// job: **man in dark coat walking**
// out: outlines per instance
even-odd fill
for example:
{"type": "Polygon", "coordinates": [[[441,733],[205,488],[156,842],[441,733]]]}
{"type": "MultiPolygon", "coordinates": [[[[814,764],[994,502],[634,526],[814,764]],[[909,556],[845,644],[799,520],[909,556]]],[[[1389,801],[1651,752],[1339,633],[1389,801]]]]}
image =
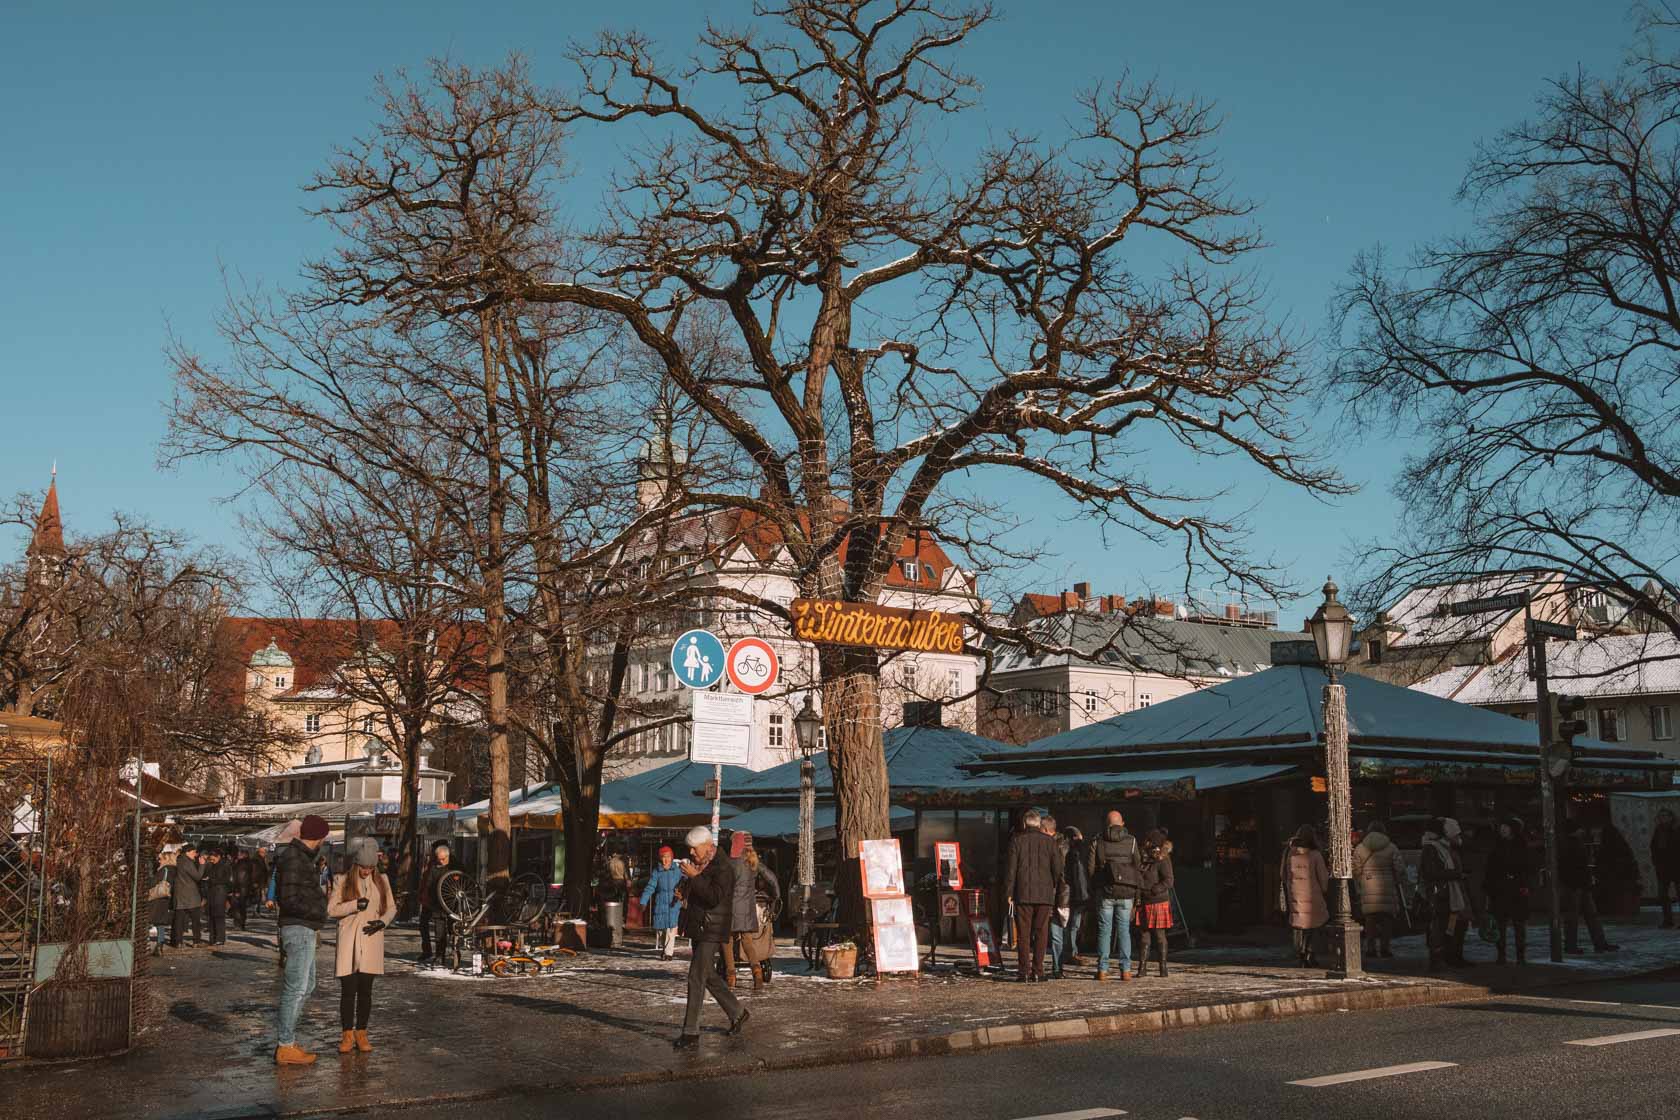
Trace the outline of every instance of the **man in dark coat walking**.
{"type": "Polygon", "coordinates": [[[212,946],[226,944],[226,914],[231,880],[230,867],[218,848],[210,848],[207,853],[201,881],[209,927],[209,941],[212,946]]]}
{"type": "Polygon", "coordinates": [[[1015,904],[1015,932],[1017,947],[1019,982],[1043,981],[1043,959],[1048,941],[1050,916],[1065,880],[1065,865],[1055,839],[1041,831],[1042,819],[1037,810],[1027,810],[1022,819],[1023,829],[1012,838],[1007,854],[1004,890],[1005,896],[1015,904]]]}
{"type": "Polygon", "coordinates": [[[171,940],[171,947],[181,946],[186,925],[190,922],[192,929],[192,944],[196,949],[203,941],[201,914],[204,900],[200,885],[204,870],[198,860],[196,844],[189,842],[183,846],[178,855],[172,890],[174,916],[171,940]]]}
{"type": "Polygon", "coordinates": [[[1558,858],[1559,878],[1563,890],[1562,903],[1566,953],[1582,953],[1579,942],[1579,925],[1584,918],[1595,950],[1600,953],[1615,952],[1619,947],[1608,942],[1602,926],[1593,893],[1594,881],[1593,855],[1584,826],[1577,819],[1567,823],[1558,858]]]}
{"type": "Polygon", "coordinates": [[[685,931],[693,946],[687,984],[687,1006],[682,1032],[672,1045],[679,1050],[696,1049],[699,1041],[699,1023],[705,992],[709,992],[729,1019],[728,1035],[739,1034],[749,1017],[715,968],[721,946],[732,933],[735,890],[735,870],[733,862],[719,853],[710,829],[698,825],[686,836],[691,856],[680,865],[685,878],[686,904],[684,912],[685,931]]]}

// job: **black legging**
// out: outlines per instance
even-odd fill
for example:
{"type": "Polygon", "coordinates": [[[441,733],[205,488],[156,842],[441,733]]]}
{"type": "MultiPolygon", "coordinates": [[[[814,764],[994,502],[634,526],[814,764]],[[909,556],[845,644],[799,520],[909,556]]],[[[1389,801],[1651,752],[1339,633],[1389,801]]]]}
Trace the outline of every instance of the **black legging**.
{"type": "Polygon", "coordinates": [[[341,987],[340,1011],[342,1031],[363,1030],[367,1028],[371,1010],[371,1002],[374,974],[355,972],[339,978],[341,987]]]}

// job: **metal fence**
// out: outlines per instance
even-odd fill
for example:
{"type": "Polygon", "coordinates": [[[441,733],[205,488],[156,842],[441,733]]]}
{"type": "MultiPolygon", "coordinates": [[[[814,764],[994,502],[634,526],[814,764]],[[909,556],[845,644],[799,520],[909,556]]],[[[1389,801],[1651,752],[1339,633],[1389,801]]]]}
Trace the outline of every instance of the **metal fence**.
{"type": "Polygon", "coordinates": [[[28,1000],[34,980],[34,950],[41,937],[45,906],[44,856],[49,836],[50,761],[40,757],[15,757],[0,751],[0,817],[7,825],[6,834],[0,838],[0,1060],[22,1057],[28,1000]]]}

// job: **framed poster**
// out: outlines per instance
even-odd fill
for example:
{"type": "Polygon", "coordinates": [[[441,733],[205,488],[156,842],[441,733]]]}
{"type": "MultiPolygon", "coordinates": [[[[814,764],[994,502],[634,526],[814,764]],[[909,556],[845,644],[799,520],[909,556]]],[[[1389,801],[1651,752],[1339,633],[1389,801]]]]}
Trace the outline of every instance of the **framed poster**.
{"type": "Polygon", "coordinates": [[[979,916],[970,918],[971,943],[977,968],[985,969],[999,963],[998,952],[993,935],[989,918],[979,916]]]}
{"type": "Polygon", "coordinates": [[[873,899],[904,896],[905,892],[903,871],[898,839],[894,838],[881,840],[859,840],[859,852],[864,897],[873,899]]]}
{"type": "MultiPolygon", "coordinates": [[[[919,971],[919,949],[914,924],[907,922],[882,923],[878,921],[873,928],[877,973],[913,973],[919,971]]],[[[903,901],[908,909],[909,899],[895,901],[903,901]]]]}
{"type": "Polygon", "coordinates": [[[961,916],[962,909],[960,896],[947,892],[941,892],[939,896],[940,902],[940,913],[942,917],[956,918],[961,916]]]}
{"type": "Polygon", "coordinates": [[[952,890],[961,889],[963,885],[960,856],[960,843],[953,841],[935,843],[935,854],[938,880],[943,887],[952,890]]]}

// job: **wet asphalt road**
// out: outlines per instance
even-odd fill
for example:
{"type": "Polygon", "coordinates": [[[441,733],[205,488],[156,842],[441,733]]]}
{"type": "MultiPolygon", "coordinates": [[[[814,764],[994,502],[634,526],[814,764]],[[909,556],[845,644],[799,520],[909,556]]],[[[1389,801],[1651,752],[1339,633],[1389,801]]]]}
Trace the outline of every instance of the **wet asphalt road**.
{"type": "Polygon", "coordinates": [[[1269,1023],[1179,1031],[1135,1038],[1001,1048],[969,1056],[874,1063],[565,1095],[504,1095],[489,1101],[447,1103],[382,1113],[410,1120],[522,1120],[539,1117],[747,1119],[752,1118],[959,1117],[963,1120],[1017,1120],[1030,1117],[1090,1120],[1122,1115],[1140,1120],[1325,1117],[1376,1120],[1407,1118],[1636,1118],[1670,1116],[1680,1110],[1680,972],[1634,980],[1602,982],[1429,1008],[1309,1016],[1269,1023]],[[1318,1085],[1291,1084],[1376,1070],[1381,1075],[1318,1085]],[[1406,1073],[1393,1068],[1429,1064],[1406,1073]]]}

